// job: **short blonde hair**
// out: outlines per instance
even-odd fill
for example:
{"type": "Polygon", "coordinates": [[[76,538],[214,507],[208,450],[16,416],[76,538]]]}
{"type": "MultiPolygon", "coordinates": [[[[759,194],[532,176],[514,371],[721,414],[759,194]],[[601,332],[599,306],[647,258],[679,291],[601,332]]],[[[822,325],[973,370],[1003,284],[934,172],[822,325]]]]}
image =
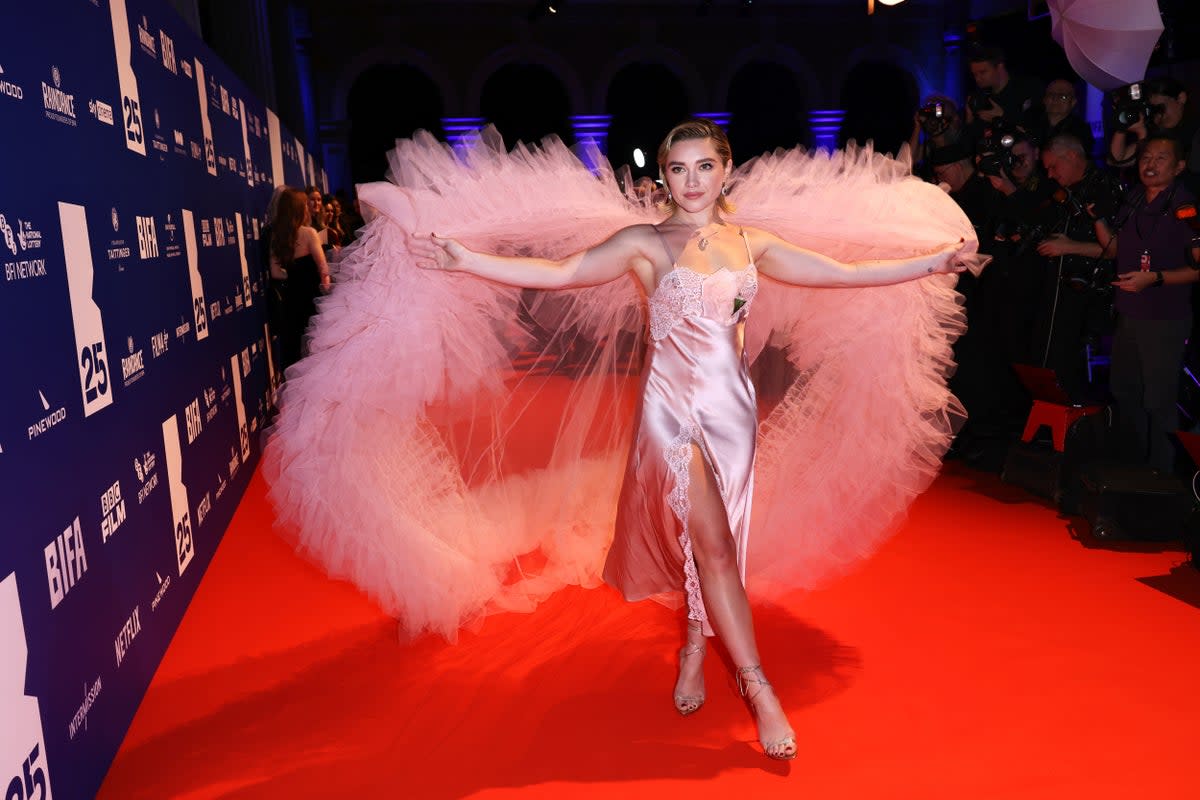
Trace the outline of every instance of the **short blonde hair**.
{"type": "MultiPolygon", "coordinates": [[[[720,158],[723,166],[731,162],[732,152],[728,137],[721,128],[709,119],[696,117],[687,119],[676,125],[666,136],[658,149],[657,162],[660,168],[660,177],[666,186],[665,168],[670,150],[676,143],[688,140],[709,139],[720,158]]],[[[732,213],[734,208],[723,193],[717,200],[717,208],[726,213],[732,213]]],[[[675,204],[668,191],[668,200],[660,206],[669,212],[675,211],[675,204]]]]}

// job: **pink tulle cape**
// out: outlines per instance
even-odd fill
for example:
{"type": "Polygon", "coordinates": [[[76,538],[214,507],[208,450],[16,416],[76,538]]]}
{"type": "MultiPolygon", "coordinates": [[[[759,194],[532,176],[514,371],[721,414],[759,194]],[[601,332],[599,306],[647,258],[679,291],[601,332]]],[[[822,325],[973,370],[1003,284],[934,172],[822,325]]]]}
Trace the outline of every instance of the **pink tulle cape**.
{"type": "MultiPolygon", "coordinates": [[[[645,295],[632,276],[595,287],[557,291],[523,291],[463,274],[418,270],[407,247],[410,233],[453,236],[475,250],[559,258],[596,244],[627,225],[660,221],[664,214],[623,194],[612,171],[591,169],[556,139],[508,153],[490,129],[468,148],[453,149],[424,134],[396,144],[388,182],[358,187],[369,222],[339,260],[336,287],[321,303],[308,334],[309,356],[288,370],[263,464],[281,529],[330,574],[354,582],[397,619],[408,635],[431,631],[447,637],[496,610],[530,610],[563,585],[596,586],[615,523],[616,504],[632,434],[646,326],[645,295]]],[[[962,411],[945,386],[963,319],[954,276],[938,275],[899,285],[865,289],[810,289],[764,280],[745,334],[762,408],[746,583],[753,597],[767,598],[828,579],[872,552],[900,523],[910,502],[932,481],[962,411]]],[[[732,222],[754,226],[843,261],[902,258],[965,238],[974,252],[973,228],[953,201],[940,190],[910,176],[907,164],[860,149],[834,152],[779,151],[738,168],[731,182],[732,222]]]]}

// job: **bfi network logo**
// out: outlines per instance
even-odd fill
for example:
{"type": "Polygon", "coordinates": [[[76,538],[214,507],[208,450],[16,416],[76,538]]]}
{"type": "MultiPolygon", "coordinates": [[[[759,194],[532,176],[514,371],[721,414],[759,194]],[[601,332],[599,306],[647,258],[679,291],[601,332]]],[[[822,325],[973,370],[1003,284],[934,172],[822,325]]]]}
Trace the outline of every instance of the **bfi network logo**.
{"type": "Polygon", "coordinates": [[[140,259],[158,258],[159,254],[155,223],[153,216],[136,216],[136,226],[139,249],[140,259]]]}
{"type": "Polygon", "coordinates": [[[82,534],[80,518],[78,516],[44,548],[44,557],[46,568],[51,609],[56,609],[70,591],[76,587],[88,568],[87,558],[82,534]]]}

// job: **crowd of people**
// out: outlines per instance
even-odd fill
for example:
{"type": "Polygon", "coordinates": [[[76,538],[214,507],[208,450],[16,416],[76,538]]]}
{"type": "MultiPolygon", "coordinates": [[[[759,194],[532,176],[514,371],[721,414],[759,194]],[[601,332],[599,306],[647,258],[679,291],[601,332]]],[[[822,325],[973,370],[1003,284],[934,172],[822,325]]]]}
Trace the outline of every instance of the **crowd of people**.
{"type": "Polygon", "coordinates": [[[1074,403],[1108,405],[1113,409],[1112,452],[1126,462],[1170,474],[1178,460],[1172,434],[1180,425],[1177,401],[1188,342],[1193,336],[1192,291],[1200,273],[1200,237],[1195,205],[1200,175],[1200,134],[1183,85],[1171,77],[1154,78],[1111,94],[1105,111],[1107,135],[1098,139],[1080,113],[1076,83],[1059,77],[1046,84],[1008,71],[1003,51],[980,47],[968,57],[975,85],[962,104],[941,94],[930,97],[917,113],[912,142],[916,174],[944,185],[972,223],[993,264],[981,275],[962,277],[969,329],[956,346],[958,370],[952,385],[971,415],[954,452],[979,466],[999,469],[1005,450],[1022,430],[1030,399],[1011,365],[1024,364],[1054,370],[1058,385],[1074,403]]]}

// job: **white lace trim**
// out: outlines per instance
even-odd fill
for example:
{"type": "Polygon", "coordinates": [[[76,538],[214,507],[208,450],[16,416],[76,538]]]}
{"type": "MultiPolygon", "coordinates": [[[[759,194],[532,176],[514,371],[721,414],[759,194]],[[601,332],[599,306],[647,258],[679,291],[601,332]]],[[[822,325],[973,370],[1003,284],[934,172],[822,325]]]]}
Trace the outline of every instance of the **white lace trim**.
{"type": "MultiPolygon", "coordinates": [[[[650,320],[650,335],[654,342],[665,338],[678,321],[690,316],[701,316],[703,309],[703,292],[705,279],[710,276],[686,268],[676,267],[663,278],[649,300],[650,320]]],[[[731,318],[743,319],[758,290],[757,271],[752,265],[738,273],[739,280],[736,298],[743,301],[743,305],[736,311],[730,307],[729,313],[731,318]]]]}
{"type": "Polygon", "coordinates": [[[690,474],[689,469],[692,456],[692,443],[700,441],[701,429],[694,421],[687,421],[682,427],[680,433],[667,445],[666,454],[668,466],[675,479],[674,486],[668,496],[668,503],[682,524],[680,540],[684,558],[685,590],[688,608],[688,619],[707,622],[688,524],[690,513],[690,474]]]}

